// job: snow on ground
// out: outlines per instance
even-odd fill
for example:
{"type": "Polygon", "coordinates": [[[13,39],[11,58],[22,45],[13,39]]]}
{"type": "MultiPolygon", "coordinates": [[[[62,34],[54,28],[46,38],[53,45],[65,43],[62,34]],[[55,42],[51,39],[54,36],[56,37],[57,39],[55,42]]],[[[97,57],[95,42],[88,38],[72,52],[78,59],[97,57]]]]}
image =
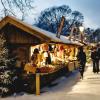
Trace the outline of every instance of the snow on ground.
{"type": "Polygon", "coordinates": [[[15,96],[17,97],[11,96],[12,97],[3,98],[1,99],[0,97],[0,100],[100,100],[100,74],[96,74],[92,73],[92,68],[93,67],[89,66],[86,71],[84,77],[84,79],[82,80],[79,79],[80,75],[78,72],[79,71],[75,71],[68,77],[62,77],[55,81],[54,83],[59,83],[55,86],[51,87],[46,87],[41,90],[41,95],[37,96],[34,94],[28,95],[30,94],[25,94],[21,96],[15,96]]]}

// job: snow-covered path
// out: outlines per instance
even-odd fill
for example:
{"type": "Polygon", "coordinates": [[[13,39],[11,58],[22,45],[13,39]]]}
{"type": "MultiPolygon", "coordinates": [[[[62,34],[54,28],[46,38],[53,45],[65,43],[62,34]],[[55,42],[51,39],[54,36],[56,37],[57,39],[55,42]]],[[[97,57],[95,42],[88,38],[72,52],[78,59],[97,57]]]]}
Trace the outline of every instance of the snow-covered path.
{"type": "Polygon", "coordinates": [[[71,77],[62,77],[54,82],[54,83],[58,83],[59,84],[53,87],[46,87],[40,91],[44,92],[39,96],[34,95],[36,94],[27,95],[29,94],[23,94],[25,95],[15,97],[13,96],[7,98],[1,99],[0,97],[0,100],[100,100],[100,73],[98,74],[96,74],[92,73],[92,68],[93,67],[89,66],[86,71],[84,75],[84,79],[82,80],[79,79],[79,73],[76,71],[72,72],[74,73],[69,76],[71,77]]]}

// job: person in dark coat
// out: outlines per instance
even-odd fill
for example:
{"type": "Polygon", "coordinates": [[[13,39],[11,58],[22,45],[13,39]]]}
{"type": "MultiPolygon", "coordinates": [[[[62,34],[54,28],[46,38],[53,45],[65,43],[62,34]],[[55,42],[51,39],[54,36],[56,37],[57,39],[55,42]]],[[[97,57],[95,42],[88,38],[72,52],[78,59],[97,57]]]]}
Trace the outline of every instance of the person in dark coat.
{"type": "Polygon", "coordinates": [[[84,69],[85,69],[86,59],[86,54],[83,50],[83,47],[79,47],[78,54],[77,53],[77,58],[80,64],[79,69],[81,76],[82,80],[83,79],[84,69]]]}
{"type": "MultiPolygon", "coordinates": [[[[97,45],[98,48],[97,48],[98,56],[99,56],[99,62],[98,61],[99,65],[100,65],[100,44],[97,45]]],[[[100,66],[99,66],[100,67],[100,66]]]]}
{"type": "Polygon", "coordinates": [[[99,52],[97,51],[97,47],[94,47],[91,53],[92,63],[93,61],[93,71],[94,73],[98,73],[99,71],[99,52]]]}

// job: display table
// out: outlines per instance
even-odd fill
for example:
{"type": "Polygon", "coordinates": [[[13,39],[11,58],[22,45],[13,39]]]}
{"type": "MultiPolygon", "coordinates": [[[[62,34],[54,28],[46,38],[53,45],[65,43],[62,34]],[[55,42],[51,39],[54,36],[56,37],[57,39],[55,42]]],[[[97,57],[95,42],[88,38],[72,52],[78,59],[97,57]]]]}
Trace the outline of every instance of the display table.
{"type": "Polygon", "coordinates": [[[25,92],[32,93],[36,93],[36,87],[39,87],[39,86],[36,86],[36,83],[40,83],[40,87],[41,88],[45,86],[49,86],[53,81],[60,77],[64,75],[66,75],[66,73],[69,73],[67,66],[68,65],[61,65],[63,66],[59,65],[62,67],[58,67],[53,70],[52,70],[48,72],[39,72],[39,74],[38,72],[40,78],[37,78],[38,79],[40,79],[40,82],[36,82],[36,77],[37,72],[36,74],[31,73],[25,75],[23,79],[25,86],[25,92]]]}
{"type": "Polygon", "coordinates": [[[38,73],[34,74],[30,74],[32,75],[28,74],[28,78],[27,83],[28,81],[27,85],[28,89],[27,87],[28,91],[27,90],[28,93],[32,92],[33,93],[34,92],[39,94],[40,93],[35,91],[37,90],[41,90],[40,89],[36,89],[36,87],[40,87],[41,88],[45,86],[50,86],[48,85],[52,84],[53,81],[62,76],[64,76],[73,71],[73,69],[74,71],[77,65],[77,61],[73,61],[75,60],[71,61],[65,64],[58,64],[46,67],[42,68],[44,67],[38,68],[38,72],[39,76],[40,77],[36,78],[37,74],[38,73]],[[36,82],[37,84],[38,82],[40,86],[36,86],[36,82]],[[37,78],[39,80],[39,82],[36,81],[37,78]],[[52,68],[49,68],[50,67],[52,68]]]}

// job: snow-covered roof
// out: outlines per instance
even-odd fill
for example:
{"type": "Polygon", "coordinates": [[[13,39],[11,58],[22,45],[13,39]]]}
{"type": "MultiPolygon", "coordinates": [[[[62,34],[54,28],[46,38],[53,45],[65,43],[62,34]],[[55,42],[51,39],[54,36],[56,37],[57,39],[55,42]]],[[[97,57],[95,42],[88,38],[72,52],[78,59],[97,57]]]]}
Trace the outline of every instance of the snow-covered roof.
{"type": "Polygon", "coordinates": [[[48,31],[46,31],[35,26],[33,26],[34,29],[46,36],[52,39],[50,40],[52,41],[62,43],[69,43],[67,44],[71,43],[73,43],[64,36],[62,35],[61,34],[60,38],[56,37],[56,34],[54,33],[52,33],[48,31]]]}
{"type": "Polygon", "coordinates": [[[22,29],[29,33],[38,37],[44,39],[44,41],[46,41],[51,42],[49,41],[54,42],[69,44],[81,45],[83,44],[74,41],[70,41],[66,36],[61,35],[60,38],[56,37],[56,34],[46,31],[35,26],[30,25],[14,17],[10,16],[6,16],[3,20],[0,21],[0,29],[6,25],[8,23],[10,23],[16,26],[17,27],[22,29]]]}

